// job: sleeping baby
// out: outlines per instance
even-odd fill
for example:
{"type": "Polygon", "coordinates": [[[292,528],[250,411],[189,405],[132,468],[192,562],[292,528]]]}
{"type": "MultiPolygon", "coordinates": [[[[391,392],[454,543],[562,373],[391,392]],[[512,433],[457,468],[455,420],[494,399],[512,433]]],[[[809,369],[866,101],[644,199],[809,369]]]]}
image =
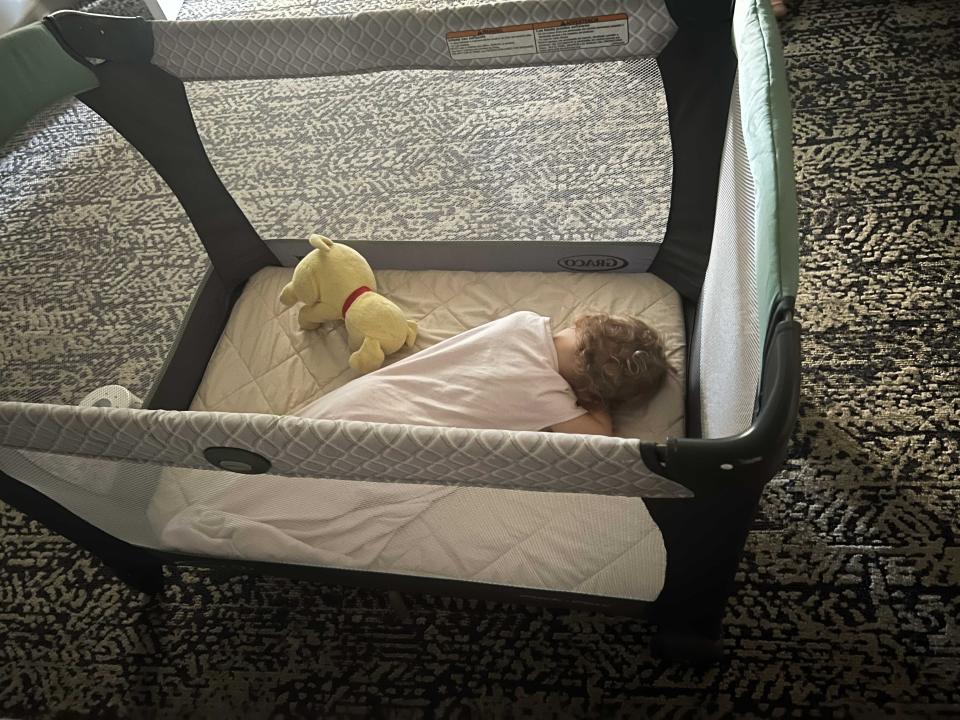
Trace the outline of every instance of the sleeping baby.
{"type": "Polygon", "coordinates": [[[358,378],[308,404],[295,414],[305,417],[419,425],[612,435],[611,411],[627,400],[652,398],[663,384],[668,368],[660,335],[640,319],[599,314],[580,315],[572,326],[553,335],[549,318],[527,311],[520,311],[456,335],[367,375],[358,378]]]}

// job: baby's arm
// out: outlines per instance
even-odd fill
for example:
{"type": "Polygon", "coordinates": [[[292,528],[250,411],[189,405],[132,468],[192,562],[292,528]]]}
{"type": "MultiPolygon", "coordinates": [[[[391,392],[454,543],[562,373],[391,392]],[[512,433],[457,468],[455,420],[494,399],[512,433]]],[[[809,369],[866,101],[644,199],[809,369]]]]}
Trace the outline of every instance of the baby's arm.
{"type": "Polygon", "coordinates": [[[613,426],[611,414],[604,410],[587,410],[584,414],[570,420],[553,425],[549,429],[556,432],[579,434],[608,435],[613,435],[613,426]]]}

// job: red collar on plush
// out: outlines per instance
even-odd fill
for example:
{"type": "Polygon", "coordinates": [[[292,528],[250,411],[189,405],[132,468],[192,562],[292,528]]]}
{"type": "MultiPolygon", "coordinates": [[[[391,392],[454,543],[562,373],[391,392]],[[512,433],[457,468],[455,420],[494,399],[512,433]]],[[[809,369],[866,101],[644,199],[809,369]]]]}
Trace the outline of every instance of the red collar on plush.
{"type": "Polygon", "coordinates": [[[361,286],[356,289],[347,297],[342,306],[342,314],[345,318],[348,310],[358,297],[367,292],[372,292],[371,288],[365,286],[361,286]]]}

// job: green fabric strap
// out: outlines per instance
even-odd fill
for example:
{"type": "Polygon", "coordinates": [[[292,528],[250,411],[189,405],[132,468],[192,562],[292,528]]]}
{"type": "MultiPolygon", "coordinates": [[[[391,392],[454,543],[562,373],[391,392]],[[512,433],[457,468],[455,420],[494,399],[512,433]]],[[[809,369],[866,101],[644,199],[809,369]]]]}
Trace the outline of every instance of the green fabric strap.
{"type": "Polygon", "coordinates": [[[799,256],[796,199],[792,153],[791,116],[782,48],[769,0],[737,0],[734,16],[734,34],[738,63],[738,79],[743,134],[755,187],[756,217],[757,272],[761,338],[765,337],[773,305],[785,297],[795,297],[797,292],[799,256]]]}
{"type": "Polygon", "coordinates": [[[24,124],[42,109],[63,99],[97,87],[99,83],[92,71],[70,56],[41,23],[35,23],[0,36],[0,146],[24,124]]]}

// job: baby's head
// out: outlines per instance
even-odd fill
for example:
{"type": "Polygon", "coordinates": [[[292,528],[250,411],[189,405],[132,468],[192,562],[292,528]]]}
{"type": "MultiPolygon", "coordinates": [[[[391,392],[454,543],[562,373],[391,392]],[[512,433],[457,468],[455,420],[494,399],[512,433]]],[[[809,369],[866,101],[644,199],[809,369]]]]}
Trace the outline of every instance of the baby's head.
{"type": "Polygon", "coordinates": [[[579,315],[572,326],[556,336],[561,373],[574,390],[581,405],[586,408],[612,410],[622,403],[637,398],[649,399],[659,390],[669,370],[661,337],[658,332],[638,318],[600,314],[579,315]]]}

